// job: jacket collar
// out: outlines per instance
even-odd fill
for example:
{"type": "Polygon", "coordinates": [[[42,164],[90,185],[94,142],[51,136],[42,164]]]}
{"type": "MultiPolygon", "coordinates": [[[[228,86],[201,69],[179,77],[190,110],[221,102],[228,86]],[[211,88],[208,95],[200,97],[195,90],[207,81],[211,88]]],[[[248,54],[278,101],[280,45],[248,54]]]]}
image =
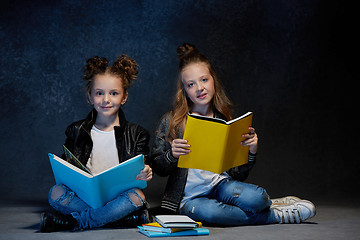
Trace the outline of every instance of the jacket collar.
{"type": "MultiPolygon", "coordinates": [[[[92,128],[95,123],[97,115],[97,111],[95,109],[91,109],[93,110],[88,114],[83,123],[82,126],[83,129],[90,134],[90,132],[92,128]]],[[[125,123],[126,123],[126,119],[124,113],[121,108],[120,108],[118,112],[119,120],[120,124],[120,128],[121,130],[124,129],[125,123]]]]}

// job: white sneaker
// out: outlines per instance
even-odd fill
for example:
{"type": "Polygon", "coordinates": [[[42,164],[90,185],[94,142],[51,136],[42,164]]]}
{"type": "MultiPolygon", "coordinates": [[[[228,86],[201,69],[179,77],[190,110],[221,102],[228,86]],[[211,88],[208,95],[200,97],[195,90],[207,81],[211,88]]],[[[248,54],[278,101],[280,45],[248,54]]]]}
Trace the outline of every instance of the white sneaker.
{"type": "Polygon", "coordinates": [[[301,200],[292,204],[284,205],[275,205],[271,207],[274,211],[276,220],[281,224],[284,223],[299,223],[307,220],[311,218],[316,215],[316,210],[314,204],[309,201],[305,200],[301,200]]]}
{"type": "Polygon", "coordinates": [[[286,197],[271,199],[272,203],[272,205],[282,205],[286,204],[286,205],[295,203],[296,202],[301,200],[303,200],[295,196],[286,196],[286,197]]]}

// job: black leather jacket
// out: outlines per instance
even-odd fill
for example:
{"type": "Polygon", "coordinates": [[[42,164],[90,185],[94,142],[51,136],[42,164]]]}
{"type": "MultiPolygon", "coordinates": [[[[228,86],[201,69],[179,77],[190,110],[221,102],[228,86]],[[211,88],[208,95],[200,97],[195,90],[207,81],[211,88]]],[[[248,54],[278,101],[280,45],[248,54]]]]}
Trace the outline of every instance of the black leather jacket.
{"type": "MultiPolygon", "coordinates": [[[[119,116],[120,126],[115,127],[115,132],[116,144],[120,163],[139,154],[143,154],[146,160],[148,159],[149,149],[148,145],[149,141],[149,135],[147,131],[139,125],[128,122],[122,110],[120,109],[118,114],[119,116]]],[[[68,126],[65,133],[67,137],[64,145],[85,165],[86,165],[92,151],[93,143],[90,132],[95,122],[97,114],[96,110],[94,108],[85,119],[75,122],[68,126]]]]}

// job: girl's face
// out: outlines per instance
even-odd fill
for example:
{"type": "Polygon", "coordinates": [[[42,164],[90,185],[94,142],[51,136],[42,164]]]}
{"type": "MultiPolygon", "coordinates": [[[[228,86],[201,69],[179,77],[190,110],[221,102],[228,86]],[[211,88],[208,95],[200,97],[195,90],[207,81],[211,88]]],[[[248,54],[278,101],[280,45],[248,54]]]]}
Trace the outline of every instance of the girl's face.
{"type": "Polygon", "coordinates": [[[214,80],[209,71],[208,67],[205,63],[199,62],[201,63],[194,63],[190,64],[183,69],[181,73],[182,82],[183,82],[186,93],[188,97],[193,103],[193,111],[198,110],[207,110],[210,105],[211,107],[211,102],[215,92],[214,84],[214,80]]]}
{"type": "Polygon", "coordinates": [[[124,92],[121,78],[106,73],[106,74],[97,75],[94,77],[93,84],[89,97],[90,101],[94,106],[99,115],[103,117],[112,117],[117,116],[119,110],[121,106],[126,102],[128,94],[124,92]]]}

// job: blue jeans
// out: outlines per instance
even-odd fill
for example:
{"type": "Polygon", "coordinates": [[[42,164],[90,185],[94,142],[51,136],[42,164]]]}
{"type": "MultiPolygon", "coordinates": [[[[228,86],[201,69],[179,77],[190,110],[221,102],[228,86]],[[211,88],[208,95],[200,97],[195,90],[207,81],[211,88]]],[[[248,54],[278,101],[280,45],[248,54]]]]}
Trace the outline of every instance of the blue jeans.
{"type": "Polygon", "coordinates": [[[265,189],[258,186],[230,179],[224,179],[217,185],[207,195],[196,197],[187,201],[184,206],[180,209],[180,213],[188,216],[195,220],[211,226],[234,226],[245,225],[264,224],[275,223],[275,216],[273,210],[269,208],[271,204],[271,201],[265,189]]]}
{"type": "Polygon", "coordinates": [[[59,184],[51,188],[48,198],[50,205],[56,210],[64,214],[70,214],[77,220],[78,224],[77,229],[88,229],[102,226],[108,223],[116,221],[139,209],[146,204],[144,200],[133,190],[130,190],[121,194],[115,199],[109,202],[101,208],[94,209],[89,206],[74,193],[71,189],[64,185],[59,184]],[[138,197],[142,204],[138,206],[130,199],[129,194],[134,194],[138,197]]]}

